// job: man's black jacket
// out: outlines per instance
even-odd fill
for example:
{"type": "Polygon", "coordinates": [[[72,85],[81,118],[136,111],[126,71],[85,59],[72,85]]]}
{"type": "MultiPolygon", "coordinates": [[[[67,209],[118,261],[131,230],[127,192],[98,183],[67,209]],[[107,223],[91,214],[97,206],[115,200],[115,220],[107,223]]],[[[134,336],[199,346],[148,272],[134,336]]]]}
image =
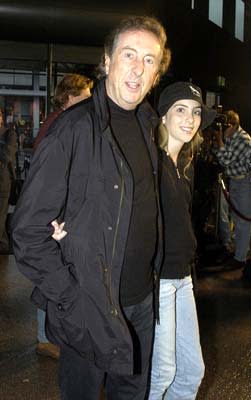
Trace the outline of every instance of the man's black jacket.
{"type": "MultiPolygon", "coordinates": [[[[40,307],[46,308],[47,314],[46,334],[52,342],[71,346],[105,370],[123,374],[133,373],[133,353],[131,337],[119,305],[120,278],[129,226],[133,199],[133,181],[131,172],[111,132],[109,124],[109,114],[104,82],[100,82],[91,98],[66,111],[58,117],[39,146],[34,155],[27,178],[12,220],[12,231],[14,251],[19,269],[34,283],[33,301],[40,307]],[[59,243],[52,239],[51,221],[57,218],[64,220],[67,236],[59,243]]],[[[144,102],[136,111],[151,157],[153,168],[153,173],[157,178],[157,154],[153,138],[153,130],[156,117],[148,103],[144,102]]],[[[160,252],[158,249],[155,260],[158,271],[160,252]]]]}

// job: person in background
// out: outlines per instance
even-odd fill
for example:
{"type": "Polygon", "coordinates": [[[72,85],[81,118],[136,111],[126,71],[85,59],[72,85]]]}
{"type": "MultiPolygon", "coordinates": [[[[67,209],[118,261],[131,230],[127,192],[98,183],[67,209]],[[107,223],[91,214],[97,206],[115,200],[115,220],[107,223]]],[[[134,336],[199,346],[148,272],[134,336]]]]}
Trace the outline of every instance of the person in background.
{"type": "Polygon", "coordinates": [[[160,277],[160,321],[156,324],[152,362],[151,380],[149,400],[158,400],[162,399],[175,400],[194,400],[204,374],[204,365],[200,343],[198,323],[191,274],[191,263],[194,257],[196,248],[196,241],[192,226],[191,216],[193,177],[193,167],[192,160],[200,139],[199,130],[204,128],[212,122],[217,112],[206,107],[203,103],[201,91],[199,87],[189,82],[176,82],[166,87],[160,95],[158,106],[158,112],[162,119],[159,136],[160,152],[160,196],[164,227],[164,254],[160,277]]]}
{"type": "Polygon", "coordinates": [[[36,303],[45,305],[47,311],[46,332],[49,340],[60,346],[59,381],[62,400],[98,400],[105,379],[106,400],[145,400],[152,348],[154,318],[153,301],[154,276],[158,273],[162,251],[161,234],[161,220],[158,197],[158,166],[157,151],[154,141],[154,132],[158,118],[145,97],[167,69],[170,62],[170,51],[166,46],[167,37],[164,29],[157,19],[151,17],[131,16],[120,22],[107,38],[101,67],[103,78],[95,88],[92,96],[81,104],[70,108],[59,116],[37,148],[12,221],[13,245],[18,267],[36,286],[32,298],[36,303]],[[53,220],[65,221],[66,236],[59,243],[51,238],[53,220]]]}
{"type": "Polygon", "coordinates": [[[231,202],[235,208],[241,215],[237,214],[236,212],[232,212],[232,216],[234,224],[234,239],[235,249],[234,256],[225,264],[229,268],[243,268],[243,277],[251,280],[251,264],[247,259],[248,253],[250,248],[251,228],[251,164],[251,136],[241,128],[239,116],[234,110],[229,110],[225,112],[226,118],[226,127],[223,132],[219,129],[215,134],[215,147],[214,151],[219,163],[223,168],[225,176],[229,179],[229,193],[231,202]]]}
{"type": "MultiPolygon", "coordinates": [[[[93,86],[93,81],[89,78],[83,75],[75,74],[73,73],[65,75],[56,87],[53,102],[55,110],[51,112],[43,124],[36,138],[33,149],[35,151],[41,141],[47,133],[49,128],[55,120],[63,111],[76,104],[90,97],[91,95],[91,90],[93,86]]],[[[37,322],[38,326],[37,333],[37,338],[38,342],[36,348],[36,352],[41,355],[48,356],[55,359],[59,358],[60,351],[59,346],[49,342],[45,330],[45,322],[46,314],[44,310],[37,308],[37,322]]]]}
{"type": "Polygon", "coordinates": [[[0,109],[0,254],[9,254],[12,252],[6,227],[6,224],[9,206],[9,200],[11,189],[12,182],[15,178],[16,174],[15,168],[17,145],[16,135],[14,130],[10,127],[6,127],[4,124],[3,114],[0,109]]]}
{"type": "Polygon", "coordinates": [[[83,75],[71,73],[64,76],[61,81],[57,84],[53,100],[53,105],[54,111],[50,113],[46,119],[43,123],[36,137],[33,149],[35,150],[42,139],[46,134],[50,126],[54,121],[61,113],[63,111],[85,99],[91,96],[91,90],[93,87],[93,80],[83,75]]]}

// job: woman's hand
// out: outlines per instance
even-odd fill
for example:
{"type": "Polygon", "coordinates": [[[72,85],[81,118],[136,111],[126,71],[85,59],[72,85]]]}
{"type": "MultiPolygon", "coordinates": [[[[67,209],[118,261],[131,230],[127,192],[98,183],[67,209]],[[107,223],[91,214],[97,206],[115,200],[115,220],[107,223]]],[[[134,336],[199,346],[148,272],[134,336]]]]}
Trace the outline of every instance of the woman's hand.
{"type": "Polygon", "coordinates": [[[55,220],[51,222],[51,224],[54,228],[54,233],[52,234],[52,238],[56,240],[56,241],[60,241],[62,239],[67,235],[67,231],[66,231],[63,229],[65,224],[65,222],[63,222],[60,224],[56,221],[58,220],[55,220]]]}

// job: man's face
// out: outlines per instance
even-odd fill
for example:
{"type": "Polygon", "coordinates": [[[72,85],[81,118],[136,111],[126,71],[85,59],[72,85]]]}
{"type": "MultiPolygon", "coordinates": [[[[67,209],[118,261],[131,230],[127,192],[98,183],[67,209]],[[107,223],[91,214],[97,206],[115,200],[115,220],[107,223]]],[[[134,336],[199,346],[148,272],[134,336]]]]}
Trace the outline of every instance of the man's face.
{"type": "Polygon", "coordinates": [[[106,87],[108,96],[118,105],[125,110],[130,110],[135,109],[137,105],[141,103],[144,98],[154,84],[157,77],[160,63],[162,55],[162,51],[157,37],[152,33],[145,31],[128,31],[120,34],[115,48],[111,57],[106,56],[106,74],[107,72],[106,87]]]}
{"type": "Polygon", "coordinates": [[[224,138],[231,138],[238,129],[238,124],[228,124],[228,126],[224,131],[224,138]]]}

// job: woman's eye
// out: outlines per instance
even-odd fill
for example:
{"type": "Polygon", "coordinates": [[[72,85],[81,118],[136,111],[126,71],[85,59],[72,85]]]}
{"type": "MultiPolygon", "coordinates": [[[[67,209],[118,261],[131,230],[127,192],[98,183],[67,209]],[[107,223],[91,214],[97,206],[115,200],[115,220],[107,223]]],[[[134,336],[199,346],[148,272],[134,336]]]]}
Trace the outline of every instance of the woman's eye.
{"type": "Polygon", "coordinates": [[[201,116],[201,110],[196,110],[194,113],[194,115],[199,116],[201,116]]]}
{"type": "Polygon", "coordinates": [[[179,107],[175,110],[179,113],[180,113],[184,112],[184,108],[180,107],[179,107]]]}

